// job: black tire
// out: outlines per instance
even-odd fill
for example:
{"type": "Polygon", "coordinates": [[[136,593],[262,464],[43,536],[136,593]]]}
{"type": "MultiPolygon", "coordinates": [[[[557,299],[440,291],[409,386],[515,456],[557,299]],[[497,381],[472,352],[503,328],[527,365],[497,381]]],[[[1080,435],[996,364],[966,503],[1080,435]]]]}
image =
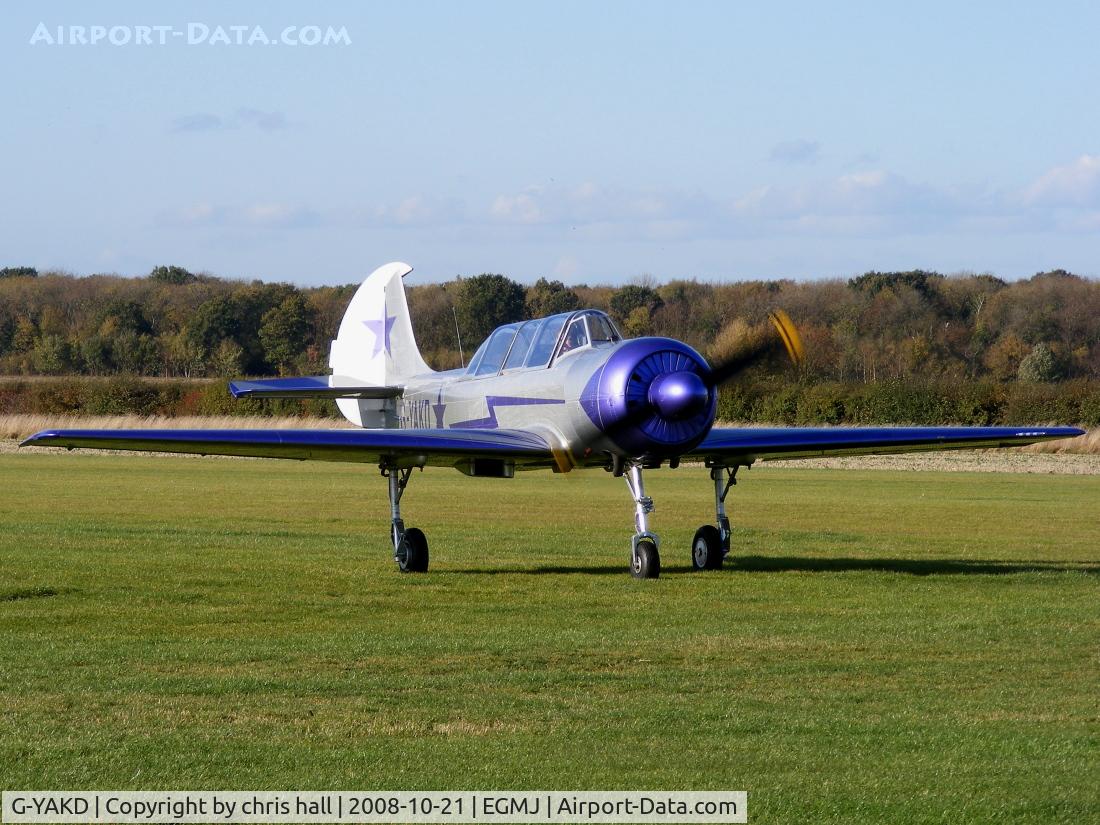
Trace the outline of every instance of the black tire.
{"type": "Polygon", "coordinates": [[[402,573],[427,572],[429,564],[429,552],[427,540],[422,531],[417,528],[408,528],[404,535],[404,552],[397,552],[397,560],[399,568],[402,573]]]}
{"type": "Polygon", "coordinates": [[[704,525],[697,530],[692,542],[692,564],[694,569],[698,571],[707,570],[717,570],[722,568],[723,555],[719,530],[714,525],[704,525]]]}
{"type": "Polygon", "coordinates": [[[649,539],[642,539],[638,543],[631,559],[631,573],[634,578],[641,579],[655,579],[659,577],[661,564],[658,549],[655,543],[649,539]]]}

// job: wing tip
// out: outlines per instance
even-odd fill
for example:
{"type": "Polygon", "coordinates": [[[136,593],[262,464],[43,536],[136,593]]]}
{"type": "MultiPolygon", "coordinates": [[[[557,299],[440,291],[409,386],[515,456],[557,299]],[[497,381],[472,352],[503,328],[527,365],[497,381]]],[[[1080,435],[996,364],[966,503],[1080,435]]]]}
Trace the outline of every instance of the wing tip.
{"type": "Polygon", "coordinates": [[[28,446],[44,446],[40,442],[48,441],[60,435],[62,431],[54,430],[42,430],[26,438],[18,445],[20,448],[28,446]]]}

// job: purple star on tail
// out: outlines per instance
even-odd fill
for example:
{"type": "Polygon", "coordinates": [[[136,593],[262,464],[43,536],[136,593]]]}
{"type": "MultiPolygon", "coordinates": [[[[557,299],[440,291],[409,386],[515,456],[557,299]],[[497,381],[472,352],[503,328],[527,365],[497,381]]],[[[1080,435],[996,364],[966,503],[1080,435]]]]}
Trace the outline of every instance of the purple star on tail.
{"type": "Polygon", "coordinates": [[[362,322],[374,336],[374,344],[371,354],[372,358],[384,350],[387,354],[391,352],[391,331],[397,316],[388,316],[386,307],[384,303],[382,316],[376,320],[366,320],[362,322]]]}

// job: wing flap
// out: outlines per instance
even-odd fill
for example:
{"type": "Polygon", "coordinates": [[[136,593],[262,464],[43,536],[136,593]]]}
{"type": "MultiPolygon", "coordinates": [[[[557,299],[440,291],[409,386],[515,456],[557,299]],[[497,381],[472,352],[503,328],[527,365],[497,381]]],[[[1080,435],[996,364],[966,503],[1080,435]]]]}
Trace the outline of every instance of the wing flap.
{"type": "Polygon", "coordinates": [[[688,454],[717,462],[748,464],[758,460],[764,461],[869,454],[884,454],[942,450],[975,449],[1022,446],[1042,441],[1076,437],[1083,434],[1081,429],[1065,427],[815,427],[811,428],[732,428],[712,429],[704,441],[688,454]]]}
{"type": "Polygon", "coordinates": [[[508,459],[527,466],[550,466],[554,460],[548,443],[537,435],[519,430],[413,429],[395,430],[373,429],[298,430],[288,429],[248,430],[244,429],[162,429],[158,430],[46,430],[31,436],[20,446],[37,446],[123,450],[374,463],[384,458],[402,466],[455,466],[458,461],[470,458],[508,459]]]}

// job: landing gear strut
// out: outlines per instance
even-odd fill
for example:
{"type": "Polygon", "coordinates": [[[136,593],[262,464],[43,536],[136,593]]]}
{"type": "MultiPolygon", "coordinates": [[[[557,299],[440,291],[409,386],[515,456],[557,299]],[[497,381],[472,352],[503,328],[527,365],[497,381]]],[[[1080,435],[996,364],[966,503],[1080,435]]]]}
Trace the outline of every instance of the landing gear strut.
{"type": "Polygon", "coordinates": [[[427,572],[429,561],[429,553],[427,541],[422,531],[416,528],[406,528],[400,514],[400,501],[412,472],[412,468],[401,469],[383,464],[381,468],[382,475],[388,479],[389,498],[391,510],[391,538],[394,549],[394,559],[402,573],[427,572]]]}
{"type": "Polygon", "coordinates": [[[653,499],[645,494],[641,466],[637,464],[631,464],[625,474],[626,482],[635,503],[635,522],[636,532],[632,539],[631,574],[636,578],[643,579],[658,578],[660,571],[659,538],[648,529],[648,514],[654,510],[653,499]]]}
{"type": "Polygon", "coordinates": [[[725,499],[731,487],[736,484],[737,467],[711,466],[710,473],[714,486],[717,525],[704,525],[697,530],[692,543],[692,562],[694,570],[714,570],[721,569],[724,557],[729,553],[731,531],[728,517],[725,508],[725,499]]]}

